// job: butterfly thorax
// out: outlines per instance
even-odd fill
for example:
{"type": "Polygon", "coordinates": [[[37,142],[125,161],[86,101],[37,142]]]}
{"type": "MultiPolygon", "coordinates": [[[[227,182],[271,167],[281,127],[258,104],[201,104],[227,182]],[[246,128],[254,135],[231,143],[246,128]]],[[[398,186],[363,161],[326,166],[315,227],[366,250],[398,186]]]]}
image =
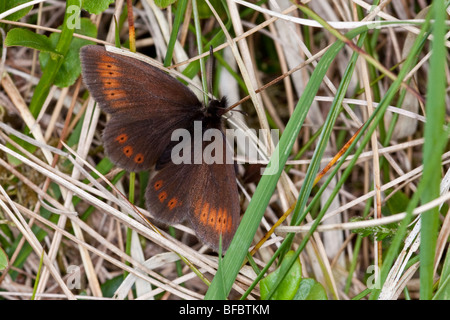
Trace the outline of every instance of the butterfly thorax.
{"type": "Polygon", "coordinates": [[[226,97],[224,97],[220,100],[211,100],[206,109],[204,113],[204,122],[206,122],[206,126],[209,127],[220,127],[222,124],[222,117],[225,112],[226,108],[227,101],[226,97]]]}

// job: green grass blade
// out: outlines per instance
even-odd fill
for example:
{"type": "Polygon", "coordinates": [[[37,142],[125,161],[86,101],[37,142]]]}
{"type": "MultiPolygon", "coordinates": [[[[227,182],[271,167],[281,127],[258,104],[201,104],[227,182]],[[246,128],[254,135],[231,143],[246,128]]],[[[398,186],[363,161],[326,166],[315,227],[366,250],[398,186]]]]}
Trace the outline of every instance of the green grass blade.
{"type": "Polygon", "coordinates": [[[31,296],[31,300],[35,300],[35,297],[36,293],[40,278],[42,270],[44,257],[45,251],[42,251],[41,257],[40,258],[38,270],[35,281],[32,294],[31,296]]]}
{"type": "Polygon", "coordinates": [[[177,38],[180,27],[186,11],[187,4],[188,0],[180,0],[177,5],[177,9],[172,30],[169,41],[166,54],[164,61],[164,66],[166,67],[170,65],[173,56],[173,52],[177,38]]]}
{"type": "Polygon", "coordinates": [[[442,270],[438,289],[436,293],[433,297],[433,300],[439,299],[440,300],[450,300],[450,251],[447,251],[447,252],[443,268],[442,270]]]}
{"type": "MultiPolygon", "coordinates": [[[[445,146],[448,141],[444,131],[446,83],[445,75],[446,71],[442,66],[446,64],[446,57],[447,51],[445,45],[445,37],[446,27],[445,25],[446,13],[443,1],[434,1],[431,13],[434,19],[433,28],[432,54],[430,60],[430,71],[428,79],[426,106],[426,112],[425,137],[423,161],[424,168],[423,181],[426,185],[421,196],[421,202],[425,204],[439,197],[440,193],[441,169],[441,157],[445,146]]],[[[420,299],[431,299],[433,290],[433,282],[434,264],[438,225],[439,223],[439,208],[435,207],[422,214],[420,256],[420,299]]]]}

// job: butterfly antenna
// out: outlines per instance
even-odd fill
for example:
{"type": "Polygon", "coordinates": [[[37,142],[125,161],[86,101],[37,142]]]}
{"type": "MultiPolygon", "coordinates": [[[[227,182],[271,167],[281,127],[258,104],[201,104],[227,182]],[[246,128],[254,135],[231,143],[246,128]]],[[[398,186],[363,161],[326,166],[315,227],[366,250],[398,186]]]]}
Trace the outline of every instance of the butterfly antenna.
{"type": "Polygon", "coordinates": [[[249,116],[248,115],[245,111],[241,110],[238,109],[234,110],[233,109],[240,105],[242,100],[236,103],[225,109],[224,108],[223,114],[227,113],[231,111],[234,111],[239,112],[245,116],[249,116]]]}
{"type": "MultiPolygon", "coordinates": [[[[213,47],[214,46],[210,46],[209,53],[210,51],[210,58],[208,61],[208,90],[211,95],[213,95],[212,81],[213,77],[214,59],[213,52],[214,54],[213,47]]],[[[224,109],[221,113],[222,115],[230,111],[239,105],[241,103],[236,103],[238,104],[235,104],[230,107],[224,109]]],[[[248,116],[248,115],[245,111],[239,110],[233,110],[239,112],[246,116],[248,116]]]]}
{"type": "Polygon", "coordinates": [[[213,48],[214,47],[210,46],[210,58],[208,61],[208,69],[207,67],[208,73],[208,88],[209,94],[213,95],[213,87],[212,83],[213,79],[214,58],[213,53],[213,48]]]}

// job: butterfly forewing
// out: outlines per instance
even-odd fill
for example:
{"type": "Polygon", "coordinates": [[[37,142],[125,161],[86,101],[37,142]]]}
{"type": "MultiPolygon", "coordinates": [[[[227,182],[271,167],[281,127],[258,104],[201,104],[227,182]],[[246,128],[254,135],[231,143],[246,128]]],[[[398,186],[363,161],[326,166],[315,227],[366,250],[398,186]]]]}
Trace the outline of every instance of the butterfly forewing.
{"type": "Polygon", "coordinates": [[[105,112],[113,114],[119,112],[125,112],[127,117],[132,117],[136,119],[150,118],[156,116],[160,116],[163,111],[171,114],[183,112],[193,112],[195,108],[200,109],[201,105],[198,99],[190,89],[174,78],[153,66],[138,60],[118,54],[109,52],[99,46],[86,46],[81,49],[82,71],[84,81],[93,96],[105,112]],[[144,113],[142,107],[146,108],[144,113]]]}
{"type": "Polygon", "coordinates": [[[110,52],[99,46],[84,46],[81,51],[82,69],[83,79],[91,94],[104,111],[112,115],[111,121],[107,125],[104,132],[104,144],[108,157],[117,165],[129,171],[139,171],[149,169],[156,161],[169,143],[173,130],[187,126],[202,112],[202,105],[192,91],[177,80],[160,70],[141,61],[110,52]]]}

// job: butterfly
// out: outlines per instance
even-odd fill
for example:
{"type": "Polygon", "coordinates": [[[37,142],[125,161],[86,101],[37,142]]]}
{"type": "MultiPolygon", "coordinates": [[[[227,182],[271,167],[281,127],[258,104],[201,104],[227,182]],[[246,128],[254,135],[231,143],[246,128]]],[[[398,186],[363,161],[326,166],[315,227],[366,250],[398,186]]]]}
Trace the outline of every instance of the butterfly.
{"type": "Polygon", "coordinates": [[[136,172],[154,169],[155,173],[148,183],[145,194],[147,208],[155,219],[166,224],[173,225],[188,220],[199,238],[215,251],[219,251],[219,239],[222,238],[222,251],[227,249],[237,228],[240,217],[240,205],[236,179],[235,164],[224,160],[232,152],[226,142],[224,131],[223,115],[226,109],[226,99],[212,100],[206,107],[187,86],[161,70],[142,61],[107,51],[103,47],[95,45],[83,46],[80,53],[83,80],[93,98],[103,111],[112,115],[102,134],[106,154],[113,163],[126,170],[136,172]],[[215,135],[214,141],[202,141],[198,144],[192,139],[180,153],[183,159],[194,160],[181,163],[174,161],[174,151],[179,141],[174,141],[172,135],[176,130],[195,135],[196,125],[201,125],[201,133],[205,134],[210,129],[219,131],[221,135],[215,135]],[[199,162],[195,160],[204,155],[205,151],[211,149],[212,143],[222,145],[222,149],[215,150],[215,156],[219,155],[219,160],[212,163],[206,158],[199,162]]]}

